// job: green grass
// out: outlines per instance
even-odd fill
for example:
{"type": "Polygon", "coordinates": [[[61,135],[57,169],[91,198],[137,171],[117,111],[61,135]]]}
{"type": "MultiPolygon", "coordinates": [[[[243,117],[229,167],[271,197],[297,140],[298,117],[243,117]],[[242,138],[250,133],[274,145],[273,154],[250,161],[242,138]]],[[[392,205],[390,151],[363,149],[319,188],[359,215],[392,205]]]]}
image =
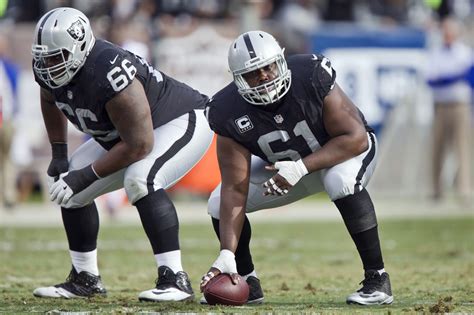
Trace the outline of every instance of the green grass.
{"type": "MultiPolygon", "coordinates": [[[[150,247],[141,227],[107,225],[101,228],[99,239],[99,264],[103,280],[109,292],[108,298],[84,300],[55,300],[34,298],[31,293],[36,286],[53,284],[63,280],[69,272],[70,264],[65,236],[62,228],[0,228],[0,312],[16,313],[21,312],[80,311],[113,313],[162,312],[195,312],[296,313],[307,312],[330,313],[350,313],[455,312],[474,313],[474,220],[470,217],[458,219],[390,220],[380,222],[381,239],[386,267],[391,276],[395,302],[392,306],[370,307],[350,306],[345,304],[345,296],[357,289],[362,277],[361,264],[353,244],[341,222],[321,222],[254,224],[252,246],[254,259],[266,296],[266,303],[260,306],[248,307],[218,307],[202,306],[196,303],[201,294],[197,294],[195,303],[141,303],[136,299],[139,292],[153,287],[156,271],[150,247]]],[[[198,283],[201,276],[215,259],[218,252],[218,245],[210,225],[181,225],[181,241],[184,267],[190,275],[194,289],[198,291],[198,283]]]]}

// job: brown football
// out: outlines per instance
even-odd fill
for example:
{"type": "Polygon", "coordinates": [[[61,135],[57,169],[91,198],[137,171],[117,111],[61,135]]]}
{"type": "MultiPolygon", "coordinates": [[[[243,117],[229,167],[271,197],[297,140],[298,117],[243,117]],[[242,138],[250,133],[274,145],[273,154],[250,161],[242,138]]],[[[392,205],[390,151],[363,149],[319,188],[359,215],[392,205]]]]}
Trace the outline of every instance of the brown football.
{"type": "Polygon", "coordinates": [[[204,296],[206,300],[209,305],[214,305],[218,304],[223,305],[228,305],[239,306],[244,304],[247,302],[249,294],[249,288],[247,283],[244,279],[239,276],[240,280],[237,284],[233,284],[231,278],[229,274],[219,274],[210,280],[206,286],[204,290],[204,296]]]}

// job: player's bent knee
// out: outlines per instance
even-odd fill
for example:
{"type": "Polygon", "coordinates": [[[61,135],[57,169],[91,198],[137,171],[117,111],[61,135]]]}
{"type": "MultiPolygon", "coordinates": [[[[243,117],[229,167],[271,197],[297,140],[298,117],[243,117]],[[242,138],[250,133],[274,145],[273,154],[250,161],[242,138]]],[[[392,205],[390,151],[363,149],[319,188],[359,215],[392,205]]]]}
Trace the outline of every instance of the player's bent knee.
{"type": "Polygon", "coordinates": [[[348,180],[348,176],[343,176],[345,175],[341,173],[333,170],[330,170],[324,178],[324,186],[327,193],[332,201],[340,199],[350,195],[354,193],[354,186],[355,182],[351,182],[348,180]]]}
{"type": "Polygon", "coordinates": [[[128,174],[126,173],[124,180],[124,188],[126,192],[128,198],[131,204],[134,204],[139,200],[145,197],[148,193],[148,188],[146,184],[145,180],[142,179],[132,175],[134,174],[128,174]]]}

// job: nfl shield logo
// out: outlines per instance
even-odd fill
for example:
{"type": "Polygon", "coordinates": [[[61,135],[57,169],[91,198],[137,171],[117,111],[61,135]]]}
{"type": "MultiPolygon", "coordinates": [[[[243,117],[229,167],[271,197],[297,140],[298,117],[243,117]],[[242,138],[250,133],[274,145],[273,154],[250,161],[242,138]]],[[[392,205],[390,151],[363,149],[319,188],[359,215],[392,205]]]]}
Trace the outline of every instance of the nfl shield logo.
{"type": "Polygon", "coordinates": [[[281,124],[284,120],[282,116],[283,115],[278,114],[274,116],[274,119],[277,124],[281,124]]]}
{"type": "Polygon", "coordinates": [[[68,89],[67,94],[68,99],[72,99],[73,98],[73,94],[71,90],[69,90],[68,89]]]}

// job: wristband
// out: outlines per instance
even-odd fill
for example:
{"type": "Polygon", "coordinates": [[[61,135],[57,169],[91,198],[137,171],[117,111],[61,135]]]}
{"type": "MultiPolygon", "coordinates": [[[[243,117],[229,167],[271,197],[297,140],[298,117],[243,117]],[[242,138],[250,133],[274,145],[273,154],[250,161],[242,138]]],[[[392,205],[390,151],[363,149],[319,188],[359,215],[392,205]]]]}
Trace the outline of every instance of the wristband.
{"type": "Polygon", "coordinates": [[[222,249],[218,257],[211,267],[213,267],[217,269],[223,273],[237,273],[237,270],[235,258],[235,254],[231,251],[227,249],[222,249]]]}
{"type": "Polygon", "coordinates": [[[74,193],[80,192],[86,188],[91,184],[97,180],[98,178],[93,169],[91,164],[79,170],[69,172],[63,179],[69,186],[74,193]]]}
{"type": "Polygon", "coordinates": [[[301,176],[304,176],[308,174],[308,171],[302,159],[300,159],[296,161],[297,166],[298,166],[300,173],[301,176]]]}
{"type": "Polygon", "coordinates": [[[51,143],[52,154],[52,158],[55,159],[62,159],[66,158],[66,160],[68,155],[67,148],[67,143],[64,143],[55,142],[51,143]]]}
{"type": "Polygon", "coordinates": [[[91,166],[92,170],[97,178],[97,179],[101,179],[102,177],[98,175],[92,163],[91,166]]]}

